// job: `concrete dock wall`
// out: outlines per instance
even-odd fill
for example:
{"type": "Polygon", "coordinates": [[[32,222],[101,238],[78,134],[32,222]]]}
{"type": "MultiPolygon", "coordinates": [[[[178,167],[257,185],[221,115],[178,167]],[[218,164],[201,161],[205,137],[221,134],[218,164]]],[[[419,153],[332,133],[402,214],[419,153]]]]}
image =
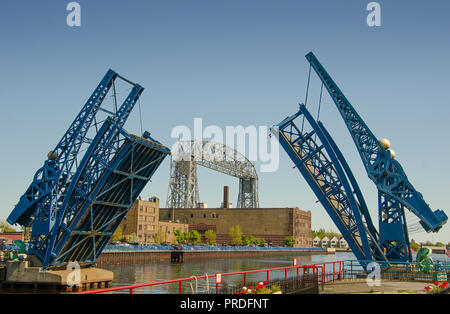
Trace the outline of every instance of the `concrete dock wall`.
{"type": "Polygon", "coordinates": [[[302,251],[288,250],[284,251],[280,250],[270,251],[271,250],[257,251],[251,251],[129,251],[125,252],[121,251],[114,252],[110,251],[102,253],[97,260],[97,266],[107,265],[128,264],[168,263],[175,262],[186,262],[203,260],[208,259],[218,259],[225,258],[229,259],[234,258],[259,258],[279,256],[292,256],[319,255],[327,254],[327,251],[319,251],[315,250],[307,251],[302,251]]]}

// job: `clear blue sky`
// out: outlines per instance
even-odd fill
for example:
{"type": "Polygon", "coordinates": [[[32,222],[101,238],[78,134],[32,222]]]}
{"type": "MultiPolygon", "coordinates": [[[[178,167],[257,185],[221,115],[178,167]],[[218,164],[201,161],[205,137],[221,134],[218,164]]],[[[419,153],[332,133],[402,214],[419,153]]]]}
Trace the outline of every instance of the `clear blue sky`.
{"type": "MultiPolygon", "coordinates": [[[[174,141],[169,135],[175,125],[193,126],[193,118],[202,117],[204,125],[233,126],[264,125],[271,126],[297,110],[297,103],[304,101],[308,69],[304,54],[314,52],[376,135],[389,139],[410,179],[433,209],[442,208],[449,216],[450,194],[450,145],[447,137],[450,132],[450,53],[450,4],[449,0],[421,1],[381,1],[381,27],[369,28],[366,23],[368,0],[275,1],[258,0],[182,0],[78,1],[81,6],[81,27],[69,28],[66,23],[66,0],[15,1],[0,2],[0,131],[2,150],[0,157],[0,218],[6,218],[31,181],[36,170],[42,165],[47,152],[55,146],[106,71],[110,68],[147,88],[141,98],[144,128],[166,145],[171,146],[174,141]]],[[[297,170],[293,169],[284,151],[280,151],[282,164],[276,173],[260,174],[260,202],[263,207],[298,207],[313,212],[313,228],[336,229],[297,170]]],[[[377,212],[376,189],[367,176],[344,124],[327,95],[324,99],[321,118],[345,154],[363,190],[375,221],[377,212]]],[[[238,183],[236,179],[200,169],[200,198],[211,207],[220,204],[223,185],[230,185],[232,202],[236,203],[238,183]]],[[[144,197],[156,195],[165,204],[170,162],[166,160],[143,193],[144,197]]],[[[449,224],[437,235],[421,233],[411,237],[420,241],[450,241],[449,224]]],[[[133,115],[125,127],[132,132],[139,132],[138,116],[133,115]]],[[[311,98],[311,111],[317,106],[317,92],[311,98]]],[[[312,95],[319,85],[316,78],[312,83],[312,95]]]]}

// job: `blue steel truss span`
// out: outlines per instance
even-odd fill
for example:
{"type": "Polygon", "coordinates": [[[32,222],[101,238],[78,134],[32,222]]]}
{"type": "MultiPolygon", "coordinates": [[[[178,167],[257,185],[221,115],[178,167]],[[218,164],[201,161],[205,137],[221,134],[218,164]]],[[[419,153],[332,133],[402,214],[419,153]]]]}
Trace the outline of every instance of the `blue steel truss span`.
{"type": "Polygon", "coordinates": [[[49,155],[42,168],[37,171],[31,184],[19,201],[12,212],[7,219],[8,223],[31,227],[36,220],[35,232],[39,228],[43,234],[48,233],[52,227],[56,218],[57,195],[61,195],[66,186],[76,160],[76,157],[99,108],[118,75],[114,71],[109,70],[101,81],[75,119],[56,147],[49,155]]]}
{"type": "Polygon", "coordinates": [[[300,105],[299,112],[287,118],[270,131],[277,136],[280,143],[305,179],[347,242],[357,258],[360,260],[387,259],[378,245],[378,235],[366,210],[364,200],[351,171],[345,160],[341,160],[342,155],[335,145],[324,131],[323,127],[316,122],[304,105],[300,105]],[[300,117],[305,118],[307,123],[312,127],[312,131],[308,132],[296,125],[295,120],[300,117]],[[358,202],[354,196],[354,192],[357,196],[358,202]],[[351,183],[346,179],[349,178],[351,183]]]}
{"type": "Polygon", "coordinates": [[[170,151],[155,140],[151,139],[150,133],[145,132],[142,138],[129,134],[122,128],[143,91],[141,86],[130,81],[109,70],[57,146],[49,155],[42,168],[37,171],[33,181],[8,218],[8,222],[32,228],[28,253],[36,257],[45,268],[73,261],[86,264],[93,263],[122,219],[162,161],[170,151]],[[113,112],[102,108],[101,103],[112,86],[114,92],[113,97],[116,105],[115,81],[117,77],[133,87],[121,106],[113,112]],[[108,116],[98,131],[97,127],[96,115],[100,111],[106,112],[108,116]],[[81,144],[87,144],[86,153],[81,157],[81,144]],[[95,136],[92,140],[87,138],[88,131],[94,132],[95,136]],[[95,120],[95,130],[91,125],[95,120]]]}
{"type": "Polygon", "coordinates": [[[305,56],[327,90],[345,122],[359,153],[369,177],[376,185],[378,192],[378,206],[379,228],[378,233],[371,220],[368,209],[355,179],[345,159],[330,135],[321,122],[316,122],[302,104],[297,114],[287,118],[273,129],[273,133],[278,134],[279,141],[317,196],[359,260],[386,260],[390,262],[404,262],[412,260],[409,238],[405,215],[406,208],[418,217],[423,228],[428,232],[438,232],[447,221],[449,217],[441,210],[432,211],[419,192],[417,192],[409,181],[402,167],[388,147],[383,147],[323,67],[311,52],[305,56]],[[306,133],[295,125],[294,120],[302,115],[314,130],[310,133],[306,133]],[[321,143],[315,142],[317,137],[321,143]]]}
{"type": "MultiPolygon", "coordinates": [[[[85,263],[95,263],[97,257],[111,238],[114,232],[143,189],[163,160],[169,154],[170,150],[156,141],[125,134],[123,143],[105,169],[89,191],[75,188],[69,196],[70,210],[67,210],[59,231],[52,236],[56,239],[53,253],[54,257],[50,262],[54,265],[63,264],[72,261],[77,261],[85,263]]],[[[95,173],[89,169],[95,166],[97,158],[95,152],[90,157],[86,173],[95,173]]],[[[78,186],[89,186],[85,183],[90,180],[78,178],[78,186]]]]}
{"type": "Polygon", "coordinates": [[[448,220],[447,215],[441,210],[432,211],[419,192],[418,193],[408,179],[402,167],[388,148],[383,148],[375,136],[347,99],[334,81],[311,51],[305,56],[331,97],[342,117],[350,133],[359,153],[369,177],[375,184],[378,190],[378,205],[380,244],[386,252],[388,259],[392,261],[411,261],[412,258],[405,215],[405,209],[409,210],[418,217],[423,228],[428,232],[438,232],[448,220]]]}

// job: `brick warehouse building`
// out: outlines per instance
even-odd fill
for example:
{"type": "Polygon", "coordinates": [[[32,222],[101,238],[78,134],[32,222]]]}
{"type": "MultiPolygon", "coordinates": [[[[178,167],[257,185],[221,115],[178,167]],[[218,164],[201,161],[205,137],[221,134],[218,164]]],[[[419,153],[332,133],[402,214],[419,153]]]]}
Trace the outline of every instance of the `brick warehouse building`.
{"type": "Polygon", "coordinates": [[[202,233],[209,229],[216,231],[218,244],[231,244],[230,228],[237,225],[241,227],[243,234],[254,236],[258,238],[263,238],[267,242],[272,242],[273,245],[283,245],[285,237],[292,236],[296,241],[296,247],[311,247],[311,212],[301,210],[297,207],[293,208],[194,208],[190,209],[180,208],[161,208],[159,211],[159,217],[160,221],[176,221],[180,223],[189,225],[189,231],[196,230],[202,233]]]}
{"type": "Polygon", "coordinates": [[[182,232],[188,231],[188,225],[176,223],[169,221],[160,221],[159,216],[159,198],[154,197],[147,200],[139,199],[135,201],[123,220],[120,225],[124,236],[128,236],[134,234],[137,236],[139,244],[153,243],[157,234],[164,234],[163,242],[174,242],[175,238],[173,234],[174,230],[179,230],[182,232]]]}
{"type": "Polygon", "coordinates": [[[174,230],[178,230],[182,232],[196,230],[203,234],[208,230],[213,230],[217,236],[216,240],[218,244],[231,244],[230,228],[240,225],[243,234],[265,239],[266,243],[270,242],[274,245],[283,245],[286,237],[293,237],[296,241],[296,247],[311,247],[312,243],[311,234],[311,212],[301,210],[297,207],[293,208],[231,208],[228,199],[227,186],[224,190],[224,201],[221,208],[194,208],[190,209],[182,208],[159,208],[159,199],[154,197],[147,200],[137,199],[121,224],[123,236],[136,234],[139,243],[154,243],[156,235],[164,233],[164,242],[175,242],[174,230]]]}

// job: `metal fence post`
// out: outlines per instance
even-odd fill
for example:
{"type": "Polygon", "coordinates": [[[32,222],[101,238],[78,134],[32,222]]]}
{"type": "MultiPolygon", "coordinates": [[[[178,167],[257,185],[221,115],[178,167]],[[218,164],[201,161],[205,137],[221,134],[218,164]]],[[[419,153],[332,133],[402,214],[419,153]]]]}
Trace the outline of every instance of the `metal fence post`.
{"type": "Polygon", "coordinates": [[[406,268],[406,280],[409,280],[409,269],[410,265],[411,264],[407,263],[406,268]]]}
{"type": "Polygon", "coordinates": [[[333,263],[333,283],[334,281],[334,275],[336,271],[335,263],[333,263]]]}
{"type": "Polygon", "coordinates": [[[323,265],[322,268],[322,291],[324,290],[325,276],[325,265],[323,265]]]}

